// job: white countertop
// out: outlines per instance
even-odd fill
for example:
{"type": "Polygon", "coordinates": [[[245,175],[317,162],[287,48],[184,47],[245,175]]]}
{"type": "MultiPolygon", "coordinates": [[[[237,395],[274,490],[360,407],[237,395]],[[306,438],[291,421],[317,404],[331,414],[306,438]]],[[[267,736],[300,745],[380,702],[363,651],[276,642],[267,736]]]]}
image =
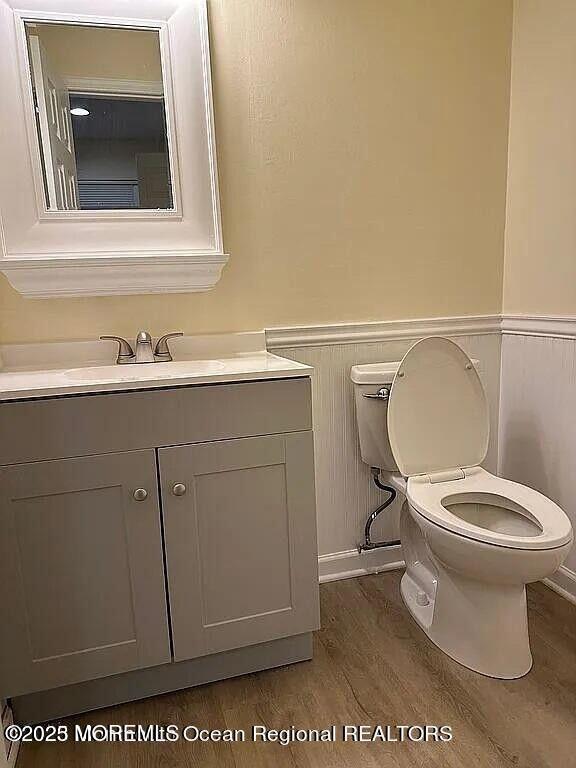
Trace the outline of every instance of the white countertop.
{"type": "Polygon", "coordinates": [[[237,334],[194,337],[190,336],[172,340],[169,344],[175,361],[168,363],[131,364],[118,365],[114,363],[117,346],[114,342],[98,342],[88,341],[23,345],[7,345],[0,348],[0,354],[3,364],[0,370],[0,401],[79,394],[157,388],[201,384],[209,384],[307,376],[311,376],[314,370],[310,366],[269,353],[264,349],[264,333],[244,333],[237,334]]]}

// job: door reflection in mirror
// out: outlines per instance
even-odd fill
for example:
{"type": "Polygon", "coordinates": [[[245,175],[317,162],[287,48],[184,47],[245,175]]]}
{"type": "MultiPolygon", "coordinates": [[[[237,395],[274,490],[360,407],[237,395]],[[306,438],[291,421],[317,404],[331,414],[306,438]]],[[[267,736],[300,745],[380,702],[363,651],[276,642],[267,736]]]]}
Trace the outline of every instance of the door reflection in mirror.
{"type": "Polygon", "coordinates": [[[118,28],[39,22],[25,22],[39,149],[42,163],[45,199],[47,210],[113,210],[128,209],[169,210],[174,208],[159,37],[158,30],[118,28]]]}

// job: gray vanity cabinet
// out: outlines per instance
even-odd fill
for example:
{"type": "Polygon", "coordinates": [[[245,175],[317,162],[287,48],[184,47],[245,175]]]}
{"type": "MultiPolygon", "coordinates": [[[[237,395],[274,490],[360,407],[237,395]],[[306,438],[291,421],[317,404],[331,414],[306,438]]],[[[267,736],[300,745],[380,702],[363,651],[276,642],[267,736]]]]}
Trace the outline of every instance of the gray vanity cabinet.
{"type": "Polygon", "coordinates": [[[0,468],[0,545],[2,617],[2,652],[0,656],[0,678],[3,696],[53,687],[171,661],[164,584],[160,522],[154,449],[139,451],[19,464],[0,468]]]}
{"type": "Polygon", "coordinates": [[[200,658],[232,650],[227,668],[239,671],[255,668],[246,647],[261,644],[271,661],[310,658],[310,633],[319,625],[313,446],[309,379],[292,379],[43,399],[0,404],[0,695],[4,697],[42,696],[54,688],[84,686],[112,676],[108,701],[115,701],[116,687],[129,684],[131,697],[155,674],[159,691],[174,677],[187,672],[198,680],[214,679],[214,661],[207,660],[202,673],[200,658]]]}
{"type": "Polygon", "coordinates": [[[301,432],[166,448],[159,451],[159,459],[165,534],[167,572],[175,660],[182,660],[310,631],[318,627],[318,603],[312,432],[301,432]]]}

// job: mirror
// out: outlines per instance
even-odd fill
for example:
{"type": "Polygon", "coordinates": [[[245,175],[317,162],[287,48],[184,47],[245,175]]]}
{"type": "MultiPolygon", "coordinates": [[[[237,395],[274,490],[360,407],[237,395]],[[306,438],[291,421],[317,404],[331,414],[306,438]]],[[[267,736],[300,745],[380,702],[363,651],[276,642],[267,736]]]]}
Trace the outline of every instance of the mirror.
{"type": "Polygon", "coordinates": [[[25,21],[25,27],[39,149],[42,165],[46,209],[51,211],[74,210],[86,211],[135,209],[170,210],[174,205],[159,34],[158,30],[25,21]]]}

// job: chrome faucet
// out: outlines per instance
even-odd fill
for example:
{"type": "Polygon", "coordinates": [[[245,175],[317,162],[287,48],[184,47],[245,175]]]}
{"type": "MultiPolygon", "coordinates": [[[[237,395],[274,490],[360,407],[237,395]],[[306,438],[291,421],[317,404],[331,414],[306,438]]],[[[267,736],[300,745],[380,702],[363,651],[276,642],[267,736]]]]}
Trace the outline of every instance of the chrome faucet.
{"type": "Polygon", "coordinates": [[[154,353],[152,347],[152,339],[150,334],[146,331],[143,330],[138,333],[136,338],[135,363],[151,363],[155,362],[154,353]]]}
{"type": "Polygon", "coordinates": [[[167,343],[168,339],[183,336],[183,332],[177,332],[166,334],[159,338],[154,349],[152,347],[152,338],[147,331],[142,330],[137,335],[135,345],[135,353],[131,344],[125,339],[121,337],[105,335],[100,337],[101,340],[114,340],[119,344],[116,364],[136,364],[160,362],[169,362],[173,360],[167,343]]]}

